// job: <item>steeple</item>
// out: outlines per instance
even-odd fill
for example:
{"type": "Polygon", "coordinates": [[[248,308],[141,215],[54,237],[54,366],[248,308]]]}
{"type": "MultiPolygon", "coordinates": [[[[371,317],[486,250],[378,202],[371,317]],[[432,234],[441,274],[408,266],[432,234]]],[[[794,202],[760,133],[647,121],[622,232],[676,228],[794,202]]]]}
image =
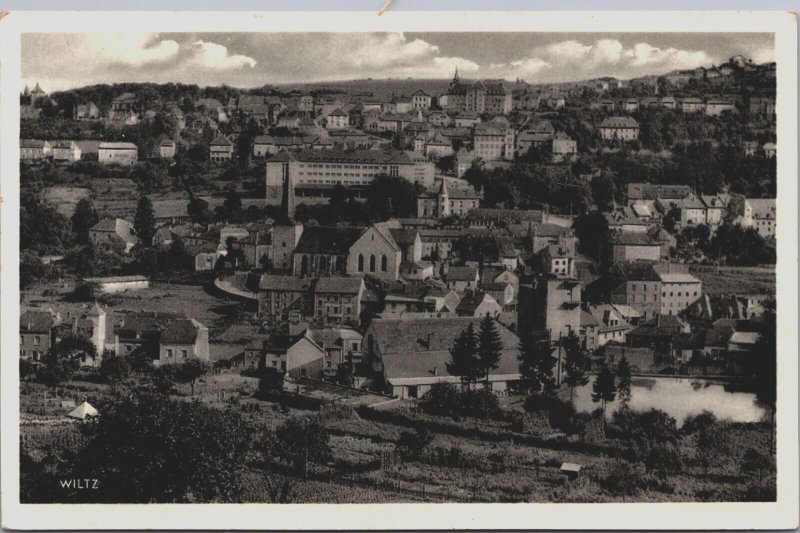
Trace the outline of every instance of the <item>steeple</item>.
{"type": "Polygon", "coordinates": [[[455,67],[455,71],[454,76],[452,83],[455,84],[459,83],[459,78],[458,74],[457,67],[455,67]]]}
{"type": "Polygon", "coordinates": [[[280,214],[276,223],[283,225],[295,225],[295,222],[293,218],[295,210],[295,202],[294,189],[290,181],[288,165],[285,165],[283,171],[283,184],[280,214]]]}
{"type": "Polygon", "coordinates": [[[438,210],[440,217],[445,217],[449,216],[451,212],[450,209],[449,194],[446,183],[446,181],[443,177],[438,195],[438,210]]]}

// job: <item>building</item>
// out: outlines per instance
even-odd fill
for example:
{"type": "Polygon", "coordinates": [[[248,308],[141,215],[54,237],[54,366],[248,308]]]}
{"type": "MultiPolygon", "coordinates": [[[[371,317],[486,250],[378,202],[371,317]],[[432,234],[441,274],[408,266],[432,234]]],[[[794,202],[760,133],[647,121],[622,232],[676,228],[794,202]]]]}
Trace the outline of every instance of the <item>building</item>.
{"type": "Polygon", "coordinates": [[[76,106],[75,111],[75,118],[78,120],[94,120],[100,118],[101,113],[99,109],[92,101],[87,104],[80,104],[76,106]]]}
{"type": "Polygon", "coordinates": [[[629,345],[633,347],[655,347],[662,346],[671,341],[679,334],[691,332],[688,324],[675,315],[665,315],[657,314],[650,319],[636,327],[627,333],[627,340],[629,345]]]}
{"type": "Polygon", "coordinates": [[[20,334],[20,358],[36,362],[40,362],[50,349],[54,343],[53,329],[60,321],[60,316],[48,309],[30,309],[23,312],[20,316],[19,322],[20,334]]]}
{"type": "Polygon", "coordinates": [[[702,112],[705,110],[705,103],[699,98],[689,97],[681,100],[680,105],[680,110],[685,113],[689,113],[702,112]]]}
{"type": "Polygon", "coordinates": [[[502,82],[496,81],[485,81],[478,80],[466,90],[465,99],[465,110],[469,112],[474,112],[480,114],[501,115],[505,115],[510,113],[512,109],[512,93],[506,90],[505,86],[502,82]]]}
{"type": "Polygon", "coordinates": [[[480,278],[478,268],[471,266],[450,266],[445,274],[445,281],[448,288],[461,292],[477,289],[480,278]]]}
{"type": "Polygon", "coordinates": [[[656,262],[662,259],[663,242],[655,238],[649,233],[619,231],[612,234],[612,257],[614,262],[624,262],[644,260],[656,262]]]}
{"type": "Polygon", "coordinates": [[[258,311],[261,316],[276,320],[287,320],[291,314],[301,317],[306,314],[306,302],[311,283],[309,279],[286,275],[262,274],[258,282],[258,311]]]}
{"type": "Polygon", "coordinates": [[[575,240],[568,238],[559,238],[557,243],[549,245],[540,252],[540,266],[542,274],[551,274],[556,277],[561,278],[574,278],[576,273],[575,270],[575,240]]]}
{"type": "MultiPolygon", "coordinates": [[[[373,371],[382,376],[385,391],[401,399],[413,399],[422,397],[435,383],[444,382],[460,385],[460,377],[448,374],[446,367],[451,358],[450,350],[456,337],[470,325],[478,332],[481,319],[472,317],[438,318],[392,319],[374,319],[365,333],[363,344],[366,357],[373,371]]],[[[499,323],[495,322],[503,347],[498,368],[490,370],[488,378],[490,391],[500,392],[515,388],[519,379],[519,338],[499,323]]]]}
{"type": "Polygon", "coordinates": [[[356,366],[361,363],[363,356],[362,348],[363,334],[353,328],[345,327],[332,328],[309,328],[307,335],[324,351],[323,362],[323,374],[329,378],[335,377],[341,366],[346,365],[356,366]]]}
{"type": "Polygon", "coordinates": [[[35,161],[42,160],[51,156],[52,154],[52,148],[49,142],[45,140],[21,139],[20,142],[20,161],[35,161]]]}
{"type": "Polygon", "coordinates": [[[557,133],[552,140],[552,156],[555,161],[560,161],[569,156],[577,154],[577,141],[573,140],[563,133],[557,133]]]}
{"type": "Polygon", "coordinates": [[[176,151],[176,145],[174,141],[168,140],[164,140],[159,145],[159,156],[163,159],[170,159],[174,158],[176,151]]]}
{"type": "MultiPolygon", "coordinates": [[[[129,166],[135,164],[138,159],[138,149],[135,144],[126,142],[102,142],[98,148],[98,162],[105,165],[114,164],[124,166],[129,166]]],[[[172,146],[174,156],[174,142],[172,146]]]]}
{"type": "Polygon", "coordinates": [[[503,308],[497,300],[490,294],[481,290],[475,290],[466,292],[456,308],[456,315],[463,317],[482,317],[488,315],[496,318],[502,312],[503,308]]]}
{"type": "Polygon", "coordinates": [[[772,158],[776,157],[777,152],[777,148],[775,143],[769,142],[763,145],[763,149],[765,157],[772,158]]]}
{"type": "Polygon", "coordinates": [[[209,160],[214,163],[220,163],[230,161],[233,156],[233,144],[225,135],[220,135],[209,144],[209,160]]]}
{"type": "Polygon", "coordinates": [[[639,125],[632,117],[608,117],[602,121],[600,128],[601,138],[604,140],[610,140],[633,141],[637,140],[639,135],[639,125]]]}
{"type": "Polygon", "coordinates": [[[145,276],[139,275],[130,275],[128,276],[117,276],[95,277],[89,277],[83,278],[83,282],[97,285],[101,293],[109,294],[131,290],[137,290],[149,288],[149,281],[145,276]]]}
{"type": "Polygon", "coordinates": [[[475,155],[483,160],[488,162],[493,161],[513,159],[514,153],[514,132],[512,128],[495,123],[482,123],[475,126],[473,134],[473,150],[475,155]]]}
{"type": "Polygon", "coordinates": [[[335,108],[327,117],[326,129],[333,130],[347,129],[350,125],[349,120],[349,115],[340,108],[335,108]]]}
{"type": "Polygon", "coordinates": [[[643,320],[647,320],[661,313],[661,278],[653,267],[652,263],[639,261],[615,266],[609,280],[608,289],[602,296],[602,300],[615,305],[615,307],[628,306],[638,311],[643,320]]]}
{"type": "Polygon", "coordinates": [[[324,378],[324,363],[325,353],[322,347],[314,341],[308,330],[299,335],[276,335],[264,348],[264,367],[270,369],[287,374],[294,379],[298,379],[308,377],[318,379],[324,378]]]}
{"type": "Polygon", "coordinates": [[[403,178],[427,188],[433,186],[434,172],[434,163],[424,158],[412,157],[413,152],[381,150],[355,150],[351,151],[331,150],[302,150],[292,153],[285,152],[277,154],[266,162],[266,196],[268,205],[278,205],[282,196],[282,191],[285,181],[293,188],[295,196],[303,198],[306,203],[327,202],[331,192],[337,184],[354,191],[358,198],[377,175],[386,175],[403,178]]]}
{"type": "Polygon", "coordinates": [[[129,92],[125,92],[114,98],[111,103],[109,118],[114,118],[115,115],[138,111],[138,103],[134,94],[129,92]]]}
{"type": "MultiPolygon", "coordinates": [[[[310,226],[304,228],[298,240],[292,256],[293,264],[293,273],[298,276],[314,276],[334,274],[343,275],[347,273],[349,268],[348,259],[351,248],[362,235],[365,229],[357,227],[338,227],[310,226]]],[[[365,264],[365,271],[370,272],[370,267],[375,266],[374,271],[378,270],[379,257],[375,259],[375,265],[365,264]]]]}
{"type": "Polygon", "coordinates": [[[357,325],[360,319],[361,311],[361,300],[365,290],[364,280],[360,277],[329,276],[319,278],[312,288],[313,310],[313,321],[327,325],[357,325]]]}
{"type": "Polygon", "coordinates": [[[441,184],[438,189],[427,189],[417,197],[417,217],[422,218],[445,218],[451,216],[465,217],[470,210],[480,207],[481,195],[475,192],[474,188],[466,184],[458,186],[447,185],[447,179],[442,179],[441,184]]]}
{"type": "Polygon", "coordinates": [[[438,134],[427,140],[424,145],[426,156],[433,159],[437,159],[453,155],[455,153],[453,148],[452,141],[439,134],[438,134]]]}
{"type": "Polygon", "coordinates": [[[553,276],[543,276],[532,285],[528,284],[520,285],[518,300],[518,330],[536,332],[544,335],[551,341],[555,341],[572,333],[579,334],[581,321],[581,283],[576,279],[560,279],[553,276]]]}
{"type": "Polygon", "coordinates": [[[776,234],[776,199],[744,199],[743,213],[736,218],[735,222],[740,225],[746,228],[753,228],[757,231],[759,235],[765,238],[773,238],[776,234]]]}
{"type": "Polygon", "coordinates": [[[394,281],[399,278],[402,253],[400,246],[396,243],[391,233],[384,223],[374,224],[365,230],[349,248],[347,256],[347,273],[351,275],[362,275],[366,274],[384,281],[394,281]]]}
{"type": "Polygon", "coordinates": [[[175,313],[140,312],[126,313],[115,313],[113,327],[114,341],[113,350],[116,355],[129,355],[135,353],[141,353],[151,359],[156,360],[160,358],[159,345],[162,331],[174,320],[186,320],[185,316],[175,313]]]}
{"type": "Polygon", "coordinates": [[[116,218],[114,219],[104,219],[99,222],[89,230],[89,239],[94,246],[106,243],[110,243],[113,245],[121,245],[127,254],[133,247],[139,243],[139,238],[136,236],[133,224],[123,219],[116,218]]]}
{"type": "Polygon", "coordinates": [[[705,112],[707,116],[718,116],[725,112],[733,113],[736,109],[733,99],[723,98],[710,98],[706,101],[705,112]]]}
{"type": "Polygon", "coordinates": [[[428,110],[431,106],[432,97],[420,89],[412,93],[413,108],[417,109],[428,110]]]}
{"type": "Polygon", "coordinates": [[[630,98],[622,101],[622,110],[626,112],[631,113],[638,111],[640,104],[639,100],[635,98],[630,98]]]}
{"type": "Polygon", "coordinates": [[[169,323],[161,333],[159,341],[159,353],[158,364],[171,364],[182,363],[192,358],[207,362],[210,358],[208,328],[194,319],[178,319],[169,323]]]}
{"type": "Polygon", "coordinates": [[[597,326],[595,348],[598,348],[610,342],[614,342],[624,344],[626,341],[626,333],[632,329],[632,327],[617,310],[612,304],[600,304],[598,305],[589,305],[587,312],[595,319],[597,326]]]}
{"type": "Polygon", "coordinates": [[[69,163],[79,161],[81,158],[81,150],[74,141],[56,141],[52,146],[52,156],[54,162],[67,162],[69,163]]]}
{"type": "Polygon", "coordinates": [[[700,198],[705,208],[705,215],[706,219],[705,223],[711,227],[716,227],[722,224],[724,216],[727,212],[729,197],[727,194],[719,194],[715,195],[701,195],[700,198]]]}
{"type": "Polygon", "coordinates": [[[660,314],[665,315],[677,315],[686,309],[702,296],[702,284],[700,280],[691,274],[678,272],[674,273],[667,268],[667,272],[658,272],[661,283],[661,309],[660,314]]]}
{"type": "Polygon", "coordinates": [[[51,308],[59,318],[59,322],[55,327],[54,333],[57,338],[62,338],[67,335],[76,335],[90,340],[95,348],[96,352],[96,357],[83,356],[82,366],[98,366],[106,348],[107,321],[108,316],[105,310],[96,303],[90,304],[66,304],[62,305],[56,304],[51,308]]]}

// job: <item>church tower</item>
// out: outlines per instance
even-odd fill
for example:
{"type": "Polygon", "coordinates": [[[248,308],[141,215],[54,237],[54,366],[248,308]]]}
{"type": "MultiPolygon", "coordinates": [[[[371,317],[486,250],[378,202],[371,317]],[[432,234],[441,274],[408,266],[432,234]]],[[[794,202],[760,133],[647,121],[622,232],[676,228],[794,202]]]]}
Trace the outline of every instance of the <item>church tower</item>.
{"type": "Polygon", "coordinates": [[[293,271],[293,253],[299,241],[304,229],[303,224],[294,220],[295,204],[294,188],[290,178],[288,163],[284,163],[283,172],[283,181],[280,213],[271,230],[272,249],[271,260],[273,269],[280,271],[293,271]]]}
{"type": "Polygon", "coordinates": [[[450,207],[449,197],[449,193],[446,184],[446,180],[442,178],[442,181],[437,200],[438,206],[438,212],[439,218],[444,218],[450,216],[451,212],[450,207]]]}

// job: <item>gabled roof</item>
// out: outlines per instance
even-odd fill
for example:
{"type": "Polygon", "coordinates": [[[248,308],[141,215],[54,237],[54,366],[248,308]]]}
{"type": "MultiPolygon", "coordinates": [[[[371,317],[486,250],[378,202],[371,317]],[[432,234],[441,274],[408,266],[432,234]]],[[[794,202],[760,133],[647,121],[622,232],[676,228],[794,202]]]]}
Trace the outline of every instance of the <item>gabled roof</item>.
{"type": "Polygon", "coordinates": [[[49,333],[51,329],[56,323],[56,316],[51,310],[28,310],[20,315],[19,323],[20,325],[20,332],[31,333],[49,333]]]}
{"type": "Polygon", "coordinates": [[[478,276],[478,270],[476,267],[466,266],[455,266],[449,268],[445,277],[448,282],[453,281],[475,281],[478,276]]]}
{"type": "Polygon", "coordinates": [[[638,122],[631,117],[608,117],[603,120],[600,126],[602,128],[638,128],[639,126],[638,122]]]}
{"type": "Polygon", "coordinates": [[[226,136],[222,135],[220,135],[210,143],[210,146],[227,146],[229,147],[233,145],[233,144],[226,136]]]}
{"type": "Polygon", "coordinates": [[[206,327],[194,319],[179,319],[171,322],[162,332],[160,340],[160,344],[195,344],[200,330],[206,327]]]}
{"type": "Polygon", "coordinates": [[[262,274],[259,280],[259,290],[268,291],[289,291],[302,292],[308,289],[309,283],[307,279],[286,275],[262,274]]]}
{"type": "Polygon", "coordinates": [[[324,254],[337,255],[347,255],[351,247],[360,237],[365,229],[354,227],[340,227],[310,226],[305,228],[301,236],[295,249],[296,253],[324,254]]]}

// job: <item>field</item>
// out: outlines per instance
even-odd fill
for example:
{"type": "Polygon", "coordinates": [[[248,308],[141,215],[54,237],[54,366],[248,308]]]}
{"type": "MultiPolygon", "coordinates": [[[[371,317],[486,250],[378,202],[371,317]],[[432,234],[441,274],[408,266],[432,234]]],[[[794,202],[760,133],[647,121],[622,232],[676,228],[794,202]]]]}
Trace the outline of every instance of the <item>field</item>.
{"type": "Polygon", "coordinates": [[[774,296],[776,291],[775,271],[773,267],[734,267],[690,266],[690,273],[702,281],[704,292],[712,296],[737,294],[742,295],[757,295],[774,296]]]}
{"type": "MultiPolygon", "coordinates": [[[[307,480],[291,477],[277,464],[272,467],[272,479],[290,479],[292,502],[368,503],[389,502],[598,502],[735,501],[743,499],[743,491],[754,479],[741,471],[741,460],[746,448],[770,449],[770,433],[768,424],[719,424],[730,450],[709,465],[700,464],[696,434],[682,437],[678,445],[682,466],[680,472],[661,479],[646,471],[642,463],[632,463],[632,474],[646,481],[647,488],[626,496],[607,489],[604,481],[619,463],[626,446],[620,441],[593,438],[581,439],[554,434],[547,426],[521,433],[508,420],[463,418],[458,421],[422,413],[414,402],[393,400],[330,386],[312,384],[302,389],[302,395],[291,395],[282,400],[267,401],[254,398],[258,380],[230,372],[206,376],[197,384],[195,398],[216,408],[240,410],[245,418],[260,427],[276,428],[293,416],[320,415],[329,433],[332,457],[326,464],[312,465],[307,480]],[[425,425],[433,437],[420,456],[402,457],[396,446],[401,434],[425,425]],[[563,462],[579,463],[584,468],[579,478],[569,481],[558,471],[563,462]]],[[[54,390],[35,384],[23,384],[21,441],[24,453],[33,460],[41,460],[55,449],[76,449],[85,443],[76,423],[70,423],[63,417],[71,408],[62,406],[61,401],[98,401],[112,390],[106,385],[74,380],[54,390]]],[[[272,501],[263,471],[254,468],[248,469],[244,501],[272,501]]],[[[189,389],[184,384],[173,398],[189,400],[189,389]]]]}

